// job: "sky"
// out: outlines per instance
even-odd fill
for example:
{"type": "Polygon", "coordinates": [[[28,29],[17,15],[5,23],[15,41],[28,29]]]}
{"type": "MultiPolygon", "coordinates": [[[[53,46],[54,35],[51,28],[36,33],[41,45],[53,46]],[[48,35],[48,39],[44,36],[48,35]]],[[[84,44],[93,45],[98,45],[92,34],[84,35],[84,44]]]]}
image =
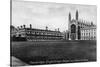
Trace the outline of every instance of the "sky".
{"type": "Polygon", "coordinates": [[[16,26],[15,27],[25,24],[27,28],[28,27],[29,27],[30,24],[32,24],[32,28],[42,29],[46,29],[45,28],[47,25],[49,30],[54,30],[58,28],[61,30],[59,31],[64,31],[68,30],[68,16],[69,12],[71,13],[71,17],[75,19],[75,14],[77,9],[79,13],[79,20],[83,20],[89,22],[91,22],[92,21],[95,25],[97,21],[97,9],[95,5],[84,5],[70,4],[58,3],[42,2],[31,1],[17,0],[12,0],[12,25],[16,26]]]}

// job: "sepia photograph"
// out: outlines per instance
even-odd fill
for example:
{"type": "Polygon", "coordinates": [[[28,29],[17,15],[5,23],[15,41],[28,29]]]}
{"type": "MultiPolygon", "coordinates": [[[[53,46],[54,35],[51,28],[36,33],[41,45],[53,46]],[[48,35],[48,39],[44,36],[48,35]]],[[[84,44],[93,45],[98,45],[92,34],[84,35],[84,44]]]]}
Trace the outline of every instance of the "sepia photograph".
{"type": "Polygon", "coordinates": [[[23,0],[10,0],[10,42],[10,66],[26,66],[33,65],[60,64],[76,63],[91,62],[96,62],[97,60],[96,46],[97,38],[97,6],[95,5],[78,4],[62,3],[47,2],[43,2],[23,0]]]}

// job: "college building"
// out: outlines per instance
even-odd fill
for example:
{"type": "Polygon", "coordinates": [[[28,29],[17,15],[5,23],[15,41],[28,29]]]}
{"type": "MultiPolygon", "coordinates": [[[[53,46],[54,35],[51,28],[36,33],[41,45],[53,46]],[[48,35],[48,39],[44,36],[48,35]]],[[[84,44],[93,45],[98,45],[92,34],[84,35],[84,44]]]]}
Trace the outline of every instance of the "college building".
{"type": "Polygon", "coordinates": [[[71,19],[71,13],[69,13],[69,15],[68,22],[69,20],[68,26],[69,36],[69,40],[96,40],[96,25],[92,23],[94,22],[90,22],[79,20],[79,14],[77,9],[76,13],[75,17],[77,17],[75,19],[71,19]]]}
{"type": "Polygon", "coordinates": [[[28,41],[41,40],[62,40],[63,39],[63,35],[62,34],[59,30],[59,27],[58,30],[54,31],[50,30],[49,31],[47,25],[45,30],[41,29],[37,29],[33,28],[32,27],[31,23],[29,28],[28,26],[26,29],[26,25],[21,26],[17,28],[17,33],[14,35],[17,37],[23,37],[27,39],[28,41]]]}
{"type": "Polygon", "coordinates": [[[94,27],[85,28],[81,29],[81,40],[96,40],[96,27],[92,26],[94,27]]]}

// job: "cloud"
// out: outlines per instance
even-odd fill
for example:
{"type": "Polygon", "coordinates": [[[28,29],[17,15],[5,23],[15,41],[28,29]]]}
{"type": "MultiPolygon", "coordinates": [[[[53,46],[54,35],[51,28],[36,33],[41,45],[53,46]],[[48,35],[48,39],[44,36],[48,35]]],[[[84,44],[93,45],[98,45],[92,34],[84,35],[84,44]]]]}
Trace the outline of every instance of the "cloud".
{"type": "Polygon", "coordinates": [[[44,29],[46,27],[44,26],[49,26],[50,29],[54,30],[56,28],[60,28],[61,31],[63,31],[67,30],[68,20],[68,13],[71,12],[72,19],[73,18],[75,18],[75,13],[78,8],[79,14],[79,18],[82,19],[83,19],[87,21],[94,21],[92,22],[96,23],[96,6],[82,5],[66,4],[49,3],[41,2],[35,2],[23,1],[19,1],[15,0],[13,1],[12,2],[12,24],[16,26],[23,25],[21,24],[25,24],[27,25],[32,24],[34,28],[40,28],[44,29]]]}

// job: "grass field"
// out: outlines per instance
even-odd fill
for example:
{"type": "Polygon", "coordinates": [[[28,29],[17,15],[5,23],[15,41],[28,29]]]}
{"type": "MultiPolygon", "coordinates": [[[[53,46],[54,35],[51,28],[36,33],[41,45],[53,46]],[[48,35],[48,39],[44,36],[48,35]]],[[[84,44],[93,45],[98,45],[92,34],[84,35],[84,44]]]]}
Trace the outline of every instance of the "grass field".
{"type": "MultiPolygon", "coordinates": [[[[69,62],[67,63],[72,62],[81,62],[85,61],[83,62],[88,61],[96,61],[96,41],[40,41],[36,42],[11,42],[11,56],[12,56],[16,57],[25,62],[29,64],[40,64],[42,63],[37,63],[35,62],[48,61],[54,61],[57,60],[55,61],[69,62]],[[65,61],[62,61],[63,60],[65,61]]],[[[53,63],[58,63],[56,62],[50,62],[53,63]]]]}

